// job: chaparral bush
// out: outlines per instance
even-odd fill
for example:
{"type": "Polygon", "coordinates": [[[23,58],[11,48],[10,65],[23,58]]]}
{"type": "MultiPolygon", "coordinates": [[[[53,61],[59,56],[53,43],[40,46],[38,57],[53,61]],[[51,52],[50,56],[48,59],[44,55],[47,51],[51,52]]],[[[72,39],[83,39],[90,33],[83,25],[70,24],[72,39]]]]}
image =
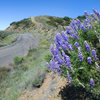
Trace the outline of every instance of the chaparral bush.
{"type": "Polygon", "coordinates": [[[93,8],[94,14],[88,15],[88,14],[86,11],[85,14],[86,19],[81,22],[80,21],[79,19],[75,19],[71,21],[71,23],[69,27],[67,25],[66,29],[67,30],[60,33],[56,33],[54,42],[54,46],[52,43],[51,46],[51,52],[53,57],[51,61],[50,59],[50,63],[47,62],[47,66],[50,70],[58,72],[62,76],[63,76],[68,79],[69,84],[73,84],[75,86],[81,86],[84,88],[85,88],[93,93],[96,98],[99,98],[100,94],[100,67],[99,65],[100,61],[99,59],[100,55],[98,55],[100,51],[99,52],[97,46],[100,42],[100,12],[98,12],[94,9],[93,8]],[[98,53],[96,52],[98,51],[98,53]]]}

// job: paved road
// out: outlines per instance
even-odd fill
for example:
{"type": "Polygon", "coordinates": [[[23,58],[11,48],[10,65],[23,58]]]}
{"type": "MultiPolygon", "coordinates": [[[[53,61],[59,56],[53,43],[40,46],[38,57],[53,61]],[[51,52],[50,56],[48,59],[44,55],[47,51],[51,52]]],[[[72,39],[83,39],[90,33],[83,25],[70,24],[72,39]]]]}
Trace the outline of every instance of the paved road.
{"type": "Polygon", "coordinates": [[[33,37],[31,33],[24,33],[26,34],[22,34],[18,35],[18,38],[16,42],[8,46],[2,47],[0,49],[0,66],[5,66],[11,63],[13,63],[13,60],[14,56],[19,56],[23,57],[23,56],[27,55],[28,51],[30,47],[33,48],[34,41],[33,37]]]}

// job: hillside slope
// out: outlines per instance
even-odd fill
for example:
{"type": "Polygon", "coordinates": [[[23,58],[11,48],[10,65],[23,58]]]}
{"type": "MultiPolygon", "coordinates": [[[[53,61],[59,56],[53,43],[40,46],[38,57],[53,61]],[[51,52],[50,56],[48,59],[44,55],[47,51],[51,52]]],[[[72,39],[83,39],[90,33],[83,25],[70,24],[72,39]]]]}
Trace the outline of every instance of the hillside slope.
{"type": "Polygon", "coordinates": [[[48,16],[35,16],[37,17],[33,17],[27,18],[17,22],[12,22],[8,28],[5,30],[10,31],[16,31],[25,30],[29,29],[34,28],[36,29],[37,27],[42,28],[40,27],[44,28],[43,27],[47,29],[49,29],[55,27],[61,26],[65,26],[69,25],[69,24],[71,20],[71,18],[67,17],[62,18],[58,17],[48,16]]]}

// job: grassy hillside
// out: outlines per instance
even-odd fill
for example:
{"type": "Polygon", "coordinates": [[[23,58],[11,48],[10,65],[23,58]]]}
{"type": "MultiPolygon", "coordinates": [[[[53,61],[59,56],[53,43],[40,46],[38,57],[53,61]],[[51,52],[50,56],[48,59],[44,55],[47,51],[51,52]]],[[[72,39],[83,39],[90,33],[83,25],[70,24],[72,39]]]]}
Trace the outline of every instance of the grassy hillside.
{"type": "Polygon", "coordinates": [[[37,17],[33,17],[21,20],[21,21],[16,22],[12,22],[8,28],[6,29],[12,31],[12,30],[17,31],[25,30],[29,29],[30,31],[31,28],[35,28],[35,29],[39,27],[42,28],[40,27],[48,29],[55,27],[61,26],[65,26],[70,24],[71,18],[67,17],[62,18],[58,17],[48,16],[35,16],[37,17]]]}
{"type": "Polygon", "coordinates": [[[17,40],[17,37],[14,32],[6,31],[0,31],[0,47],[12,44],[14,42],[17,40]]]}

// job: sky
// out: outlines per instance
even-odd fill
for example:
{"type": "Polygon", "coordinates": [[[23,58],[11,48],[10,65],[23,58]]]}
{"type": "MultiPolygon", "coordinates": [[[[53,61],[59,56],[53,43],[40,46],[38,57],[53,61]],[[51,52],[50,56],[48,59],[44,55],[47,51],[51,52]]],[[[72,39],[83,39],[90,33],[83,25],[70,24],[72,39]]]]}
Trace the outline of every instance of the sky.
{"type": "Polygon", "coordinates": [[[9,26],[11,22],[15,21],[19,21],[25,18],[27,18],[33,16],[47,15],[54,16],[62,17],[67,16],[73,18],[77,17],[78,16],[84,15],[84,11],[88,11],[89,14],[92,13],[92,8],[94,8],[99,11],[100,11],[100,0],[0,0],[0,30],[4,30],[5,29],[9,26]]]}

